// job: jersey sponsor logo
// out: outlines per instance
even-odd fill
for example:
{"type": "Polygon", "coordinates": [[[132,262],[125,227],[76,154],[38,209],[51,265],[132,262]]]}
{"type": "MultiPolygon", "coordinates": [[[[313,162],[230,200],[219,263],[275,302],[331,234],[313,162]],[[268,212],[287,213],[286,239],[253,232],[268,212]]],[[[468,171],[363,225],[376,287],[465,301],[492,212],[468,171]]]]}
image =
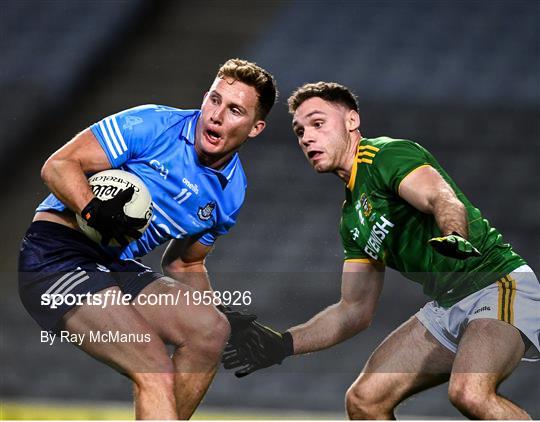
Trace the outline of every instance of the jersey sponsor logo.
{"type": "Polygon", "coordinates": [[[475,310],[473,314],[477,314],[481,312],[490,311],[491,311],[491,307],[488,306],[484,306],[480,308],[476,310],[475,310]]]}
{"type": "Polygon", "coordinates": [[[135,116],[126,116],[124,120],[123,129],[125,129],[132,130],[134,126],[138,125],[143,123],[144,121],[141,117],[135,116]]]}
{"type": "Polygon", "coordinates": [[[198,195],[199,193],[199,188],[197,184],[191,183],[188,179],[184,177],[182,180],[183,184],[185,185],[196,194],[198,195]]]}
{"type": "Polygon", "coordinates": [[[105,266],[101,264],[97,263],[96,266],[97,270],[103,272],[110,272],[110,270],[105,266]]]}
{"type": "Polygon", "coordinates": [[[211,201],[203,207],[199,207],[197,214],[200,220],[206,221],[210,219],[213,211],[216,207],[216,203],[212,201],[211,201]]]}
{"type": "Polygon", "coordinates": [[[157,160],[156,159],[152,159],[149,164],[153,168],[159,172],[160,176],[164,178],[166,181],[169,171],[166,167],[157,160]]]}
{"type": "Polygon", "coordinates": [[[383,241],[388,234],[390,229],[394,227],[395,225],[387,219],[382,214],[378,220],[372,227],[370,235],[367,244],[364,249],[364,252],[372,258],[378,261],[378,255],[380,251],[383,241]]]}
{"type": "Polygon", "coordinates": [[[364,216],[368,217],[370,216],[373,209],[371,202],[365,193],[362,193],[361,197],[360,198],[360,202],[364,216]]]}
{"type": "Polygon", "coordinates": [[[167,106],[158,106],[154,108],[155,113],[156,112],[171,112],[173,109],[167,106]]]}

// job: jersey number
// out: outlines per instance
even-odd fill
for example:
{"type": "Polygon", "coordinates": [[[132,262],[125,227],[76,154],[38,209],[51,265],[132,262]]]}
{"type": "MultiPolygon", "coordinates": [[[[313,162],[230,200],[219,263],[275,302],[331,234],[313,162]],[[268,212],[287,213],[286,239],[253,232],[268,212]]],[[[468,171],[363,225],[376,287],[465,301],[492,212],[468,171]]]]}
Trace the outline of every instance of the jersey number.
{"type": "Polygon", "coordinates": [[[174,199],[179,205],[186,201],[192,194],[193,193],[186,188],[183,188],[180,193],[176,196],[175,195],[174,199]]]}

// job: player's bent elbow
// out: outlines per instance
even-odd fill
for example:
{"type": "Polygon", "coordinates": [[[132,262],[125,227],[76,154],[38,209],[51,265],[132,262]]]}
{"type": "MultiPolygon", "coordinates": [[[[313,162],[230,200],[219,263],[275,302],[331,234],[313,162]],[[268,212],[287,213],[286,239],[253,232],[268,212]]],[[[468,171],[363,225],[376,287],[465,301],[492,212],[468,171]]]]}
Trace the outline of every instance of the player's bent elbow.
{"type": "Polygon", "coordinates": [[[62,177],[63,172],[63,168],[65,164],[65,162],[54,157],[54,154],[44,163],[41,169],[40,176],[43,182],[48,186],[54,181],[56,177],[62,177]]]}
{"type": "Polygon", "coordinates": [[[348,315],[347,326],[347,336],[351,337],[357,334],[362,331],[366,330],[371,325],[372,321],[372,316],[368,314],[361,312],[357,312],[348,315]]]}
{"type": "Polygon", "coordinates": [[[53,170],[52,171],[53,163],[53,159],[52,161],[50,157],[43,165],[41,169],[40,176],[43,182],[48,185],[50,180],[51,179],[53,170]]]}
{"type": "Polygon", "coordinates": [[[346,323],[344,324],[347,328],[347,332],[351,335],[354,335],[366,329],[371,325],[373,317],[373,312],[371,312],[365,307],[363,303],[353,302],[347,302],[343,300],[338,304],[343,317],[346,323]]]}
{"type": "Polygon", "coordinates": [[[372,317],[361,316],[354,322],[353,327],[353,329],[355,333],[355,334],[365,330],[369,328],[372,322],[372,317]]]}
{"type": "Polygon", "coordinates": [[[202,264],[200,263],[185,263],[181,260],[169,261],[162,259],[161,265],[163,270],[164,274],[175,279],[174,274],[193,272],[199,272],[202,270],[198,267],[202,264]]]}

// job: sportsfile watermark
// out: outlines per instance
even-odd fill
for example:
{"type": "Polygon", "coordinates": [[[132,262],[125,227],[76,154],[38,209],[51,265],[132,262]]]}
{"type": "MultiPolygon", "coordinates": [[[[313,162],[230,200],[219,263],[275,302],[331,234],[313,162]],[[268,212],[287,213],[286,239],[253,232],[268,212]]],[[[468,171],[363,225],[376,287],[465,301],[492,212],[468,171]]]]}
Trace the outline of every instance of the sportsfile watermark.
{"type": "Polygon", "coordinates": [[[127,305],[156,306],[177,306],[180,304],[199,306],[198,305],[250,306],[252,302],[252,294],[250,290],[242,291],[238,290],[232,291],[211,291],[179,290],[175,293],[151,293],[149,294],[141,293],[134,297],[128,293],[124,293],[118,290],[107,290],[103,292],[91,293],[77,293],[57,294],[45,293],[41,295],[41,306],[45,306],[51,309],[57,309],[65,305],[70,306],[76,306],[87,305],[105,308],[109,306],[127,305]]]}
{"type": "MultiPolygon", "coordinates": [[[[372,300],[377,300],[376,311],[366,323],[354,324],[350,329],[359,331],[349,339],[322,352],[285,359],[282,365],[274,366],[267,371],[287,373],[292,372],[320,373],[321,370],[346,373],[365,364],[375,349],[393,333],[408,333],[412,328],[422,335],[410,342],[407,334],[394,344],[391,355],[366,368],[365,372],[415,372],[438,373],[450,370],[453,359],[464,338],[473,339],[478,336],[464,336],[467,331],[496,332],[490,349],[503,351],[513,342],[519,344],[518,352],[528,359],[540,356],[536,328],[539,280],[525,266],[518,271],[499,273],[399,273],[386,270],[384,286],[378,298],[368,296],[366,286],[381,282],[368,273],[348,272],[227,272],[211,273],[210,278],[214,291],[196,291],[186,285],[193,275],[179,274],[163,283],[163,294],[157,289],[148,289],[134,295],[129,293],[130,285],[125,274],[108,273],[118,284],[92,294],[80,292],[85,285],[91,288],[93,280],[85,280],[72,291],[65,292],[72,284],[66,285],[60,292],[61,284],[54,287],[58,297],[51,295],[20,296],[45,331],[43,315],[59,316],[77,306],[87,306],[89,312],[96,315],[114,308],[128,307],[151,319],[157,309],[162,317],[153,329],[131,329],[131,324],[96,324],[81,337],[67,331],[69,326],[60,323],[52,332],[43,332],[32,340],[51,345],[97,343],[129,343],[125,347],[137,347],[138,343],[162,341],[168,344],[184,344],[185,339],[200,335],[201,344],[209,344],[230,328],[219,323],[224,321],[217,313],[203,314],[205,305],[228,305],[236,312],[257,316],[256,322],[281,333],[303,324],[325,310],[338,311],[342,296],[358,286],[362,294],[347,306],[347,312],[353,311],[352,304],[359,307],[358,318],[363,317],[362,306],[372,300]],[[441,355],[448,356],[449,366],[442,367],[439,361],[403,365],[403,357],[420,356],[423,347],[435,347],[441,355]],[[172,340],[160,331],[158,327],[170,327],[180,335],[172,340]],[[200,322],[204,327],[194,332],[184,331],[184,327],[198,327],[200,322]],[[183,284],[175,291],[177,282],[183,284]]],[[[326,320],[324,314],[313,320],[323,328],[305,341],[326,341],[324,335],[334,336],[337,327],[343,330],[343,324],[353,321],[347,313],[346,318],[326,320]]],[[[491,372],[490,359],[471,362],[464,372],[491,372]]],[[[31,273],[22,283],[40,284],[39,274],[31,273]]],[[[50,286],[54,285],[64,274],[55,274],[50,286]]],[[[138,282],[138,274],[129,274],[128,280],[138,282]]],[[[160,371],[160,369],[143,367],[141,371],[160,371]]],[[[232,330],[239,330],[238,325],[231,324],[232,330]]],[[[247,341],[248,347],[253,347],[253,341],[247,341]]],[[[470,347],[476,350],[474,342],[470,347]]]]}

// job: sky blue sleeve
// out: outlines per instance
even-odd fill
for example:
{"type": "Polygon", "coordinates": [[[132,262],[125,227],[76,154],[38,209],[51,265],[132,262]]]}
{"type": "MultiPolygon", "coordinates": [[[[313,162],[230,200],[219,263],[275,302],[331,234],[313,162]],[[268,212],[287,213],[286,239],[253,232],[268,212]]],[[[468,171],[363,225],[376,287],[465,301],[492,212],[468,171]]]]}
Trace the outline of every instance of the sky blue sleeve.
{"type": "Polygon", "coordinates": [[[238,208],[228,217],[224,223],[217,226],[211,230],[206,233],[198,239],[199,242],[207,246],[213,245],[218,237],[228,233],[231,228],[235,225],[238,214],[239,214],[240,208],[238,208]]]}
{"type": "Polygon", "coordinates": [[[107,117],[92,125],[90,128],[104,150],[113,168],[117,168],[130,159],[139,157],[158,138],[160,134],[170,126],[170,119],[171,113],[168,107],[152,105],[143,105],[123,111],[107,117]]]}

